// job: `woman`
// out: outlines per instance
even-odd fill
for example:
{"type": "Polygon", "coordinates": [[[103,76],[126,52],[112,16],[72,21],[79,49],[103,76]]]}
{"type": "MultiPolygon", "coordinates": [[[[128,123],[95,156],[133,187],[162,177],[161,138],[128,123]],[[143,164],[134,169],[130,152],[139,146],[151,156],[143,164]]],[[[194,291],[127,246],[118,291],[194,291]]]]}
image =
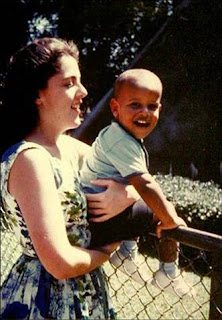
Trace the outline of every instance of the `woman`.
{"type": "MultiPolygon", "coordinates": [[[[88,94],[81,82],[81,76],[78,64],[78,49],[74,43],[54,38],[43,38],[35,40],[19,50],[11,59],[5,82],[5,104],[1,111],[1,119],[10,126],[9,132],[1,136],[1,195],[4,218],[13,230],[23,249],[23,253],[13,267],[2,288],[1,306],[2,318],[27,319],[42,319],[46,318],[63,319],[109,319],[115,316],[101,265],[109,259],[111,254],[120,243],[115,243],[92,250],[87,249],[90,242],[90,233],[87,220],[86,199],[80,187],[78,172],[79,162],[87,149],[86,145],[63,133],[80,125],[80,108],[83,98],[88,94]]],[[[134,201],[125,197],[125,202],[112,201],[113,192],[108,190],[108,202],[98,205],[103,207],[112,204],[117,206],[110,209],[120,212],[134,201]]],[[[124,195],[126,191],[121,189],[116,194],[124,195]]]]}

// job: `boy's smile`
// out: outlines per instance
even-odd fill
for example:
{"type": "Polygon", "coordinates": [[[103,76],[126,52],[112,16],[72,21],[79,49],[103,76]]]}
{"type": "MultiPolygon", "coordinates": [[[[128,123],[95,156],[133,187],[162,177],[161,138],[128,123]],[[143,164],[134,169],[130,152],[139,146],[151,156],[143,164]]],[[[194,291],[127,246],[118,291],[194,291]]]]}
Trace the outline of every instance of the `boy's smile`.
{"type": "Polygon", "coordinates": [[[149,135],[155,127],[158,121],[159,117],[159,113],[161,109],[161,103],[160,103],[162,91],[160,88],[150,90],[148,85],[144,86],[144,83],[140,85],[139,80],[136,85],[128,84],[123,86],[119,92],[118,97],[111,99],[110,105],[114,116],[126,130],[130,132],[134,136],[138,139],[142,139],[149,135]]]}

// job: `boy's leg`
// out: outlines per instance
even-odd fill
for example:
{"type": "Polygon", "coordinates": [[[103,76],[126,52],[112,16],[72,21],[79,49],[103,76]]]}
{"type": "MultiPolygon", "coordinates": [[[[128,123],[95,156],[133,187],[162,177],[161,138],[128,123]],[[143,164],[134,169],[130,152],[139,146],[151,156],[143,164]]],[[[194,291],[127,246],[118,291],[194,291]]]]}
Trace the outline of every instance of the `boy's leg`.
{"type": "MultiPolygon", "coordinates": [[[[91,223],[90,227],[92,231],[92,247],[101,246],[112,242],[136,238],[134,237],[145,235],[150,232],[154,232],[157,221],[155,221],[154,216],[152,212],[141,198],[132,206],[122,213],[111,219],[102,223],[91,223]]],[[[159,243],[160,269],[156,272],[152,281],[152,284],[159,288],[178,296],[190,295],[190,287],[186,284],[181,276],[177,266],[179,253],[179,246],[176,241],[162,238],[159,243]]],[[[141,284],[145,284],[144,276],[141,277],[139,271],[135,272],[137,267],[133,261],[127,258],[128,267],[127,274],[132,276],[132,278],[141,284]]],[[[114,253],[113,260],[120,269],[119,265],[121,265],[124,270],[122,270],[124,272],[126,268],[122,262],[124,261],[125,257],[118,251],[114,253]],[[118,259],[114,259],[116,256],[118,259]]]]}
{"type": "Polygon", "coordinates": [[[94,248],[118,241],[133,239],[139,236],[146,234],[150,229],[153,219],[153,215],[151,211],[147,206],[143,200],[138,200],[137,202],[128,208],[123,212],[112,218],[104,222],[100,222],[96,223],[89,222],[89,225],[91,233],[91,242],[90,247],[94,248]]]}
{"type": "Polygon", "coordinates": [[[160,261],[163,261],[168,263],[173,262],[175,262],[179,257],[179,243],[176,241],[166,238],[161,238],[158,243],[158,250],[160,261]]]}
{"type": "Polygon", "coordinates": [[[180,271],[178,267],[179,261],[179,242],[174,240],[163,237],[163,238],[155,240],[157,250],[159,257],[159,270],[154,274],[153,279],[151,283],[156,287],[160,289],[170,293],[178,297],[190,296],[195,295],[195,291],[185,282],[180,271]]]}
{"type": "MultiPolygon", "coordinates": [[[[160,239],[155,238],[155,241],[159,259],[160,263],[160,267],[159,271],[155,275],[155,279],[150,282],[157,287],[164,290],[174,294],[182,296],[182,295],[187,294],[190,289],[186,284],[183,279],[177,278],[176,283],[175,280],[180,274],[178,267],[179,253],[179,244],[177,241],[170,239],[164,237],[160,239]],[[173,283],[174,287],[172,288],[173,283]]],[[[141,234],[145,235],[149,232],[155,233],[156,226],[158,222],[155,216],[143,200],[139,200],[132,208],[132,220],[137,230],[142,230],[141,234]],[[145,213],[145,217],[149,216],[149,223],[142,219],[141,218],[141,212],[145,213]],[[145,227],[142,227],[144,223],[145,227]]],[[[144,279],[144,272],[143,276],[139,278],[139,283],[141,283],[141,279],[144,279]]]]}
{"type": "Polygon", "coordinates": [[[163,276],[165,279],[165,275],[171,277],[169,278],[174,278],[179,275],[178,274],[178,266],[177,268],[179,261],[179,243],[173,240],[166,238],[163,238],[159,239],[155,239],[156,248],[158,253],[158,257],[160,262],[159,264],[159,268],[160,272],[159,273],[163,272],[163,276]]]}
{"type": "Polygon", "coordinates": [[[118,252],[122,254],[122,256],[123,256],[132,260],[135,260],[137,256],[138,250],[138,248],[137,241],[133,240],[124,240],[120,246],[118,250],[118,252]]]}
{"type": "Polygon", "coordinates": [[[150,275],[148,266],[144,263],[144,260],[140,254],[136,254],[138,253],[138,249],[137,242],[135,241],[123,241],[123,242],[118,250],[113,253],[109,261],[113,265],[119,270],[125,274],[136,282],[143,286],[147,285],[148,280],[149,282],[151,281],[151,277],[150,275]]]}
{"type": "Polygon", "coordinates": [[[149,229],[153,219],[152,213],[142,199],[117,216],[103,223],[90,223],[90,227],[92,236],[91,246],[94,247],[104,245],[115,241],[124,240],[117,251],[114,252],[109,261],[120,270],[135,281],[144,286],[148,280],[150,280],[147,270],[144,270],[144,266],[138,259],[138,248],[136,238],[141,235],[146,234],[149,229]]]}

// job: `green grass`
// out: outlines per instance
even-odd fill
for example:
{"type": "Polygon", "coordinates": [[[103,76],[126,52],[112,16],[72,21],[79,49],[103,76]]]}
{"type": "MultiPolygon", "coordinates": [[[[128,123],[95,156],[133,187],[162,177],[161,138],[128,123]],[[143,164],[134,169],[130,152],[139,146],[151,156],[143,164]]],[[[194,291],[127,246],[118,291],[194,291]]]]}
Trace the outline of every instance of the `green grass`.
{"type": "MultiPolygon", "coordinates": [[[[161,291],[149,284],[143,287],[142,287],[117,269],[114,269],[111,264],[108,262],[104,264],[105,273],[106,272],[110,288],[110,293],[119,319],[135,320],[136,319],[143,320],[148,319],[155,320],[159,319],[168,320],[174,319],[181,320],[189,319],[196,320],[201,320],[208,319],[209,312],[210,286],[210,279],[207,277],[201,277],[191,272],[185,272],[185,281],[196,289],[197,294],[195,298],[188,298],[180,299],[169,294],[161,292],[161,291]]],[[[21,251],[12,233],[1,232],[1,286],[13,264],[21,253],[21,251]]],[[[141,256],[143,266],[150,278],[151,278],[154,271],[158,270],[158,260],[154,258],[145,258],[141,256]]]]}
{"type": "MultiPolygon", "coordinates": [[[[209,293],[210,289],[210,279],[207,277],[200,277],[192,272],[185,272],[183,273],[185,281],[196,289],[196,294],[195,298],[185,298],[181,299],[173,296],[168,293],[164,293],[150,284],[148,284],[142,287],[120,271],[113,268],[109,262],[104,265],[110,286],[110,292],[118,315],[118,319],[142,319],[149,319],[153,320],[162,319],[169,320],[174,319],[183,320],[187,319],[198,320],[208,319],[209,315],[209,301],[210,297],[209,293]]],[[[151,279],[152,273],[158,270],[158,265],[159,263],[157,259],[147,258],[144,262],[151,279]]]]}

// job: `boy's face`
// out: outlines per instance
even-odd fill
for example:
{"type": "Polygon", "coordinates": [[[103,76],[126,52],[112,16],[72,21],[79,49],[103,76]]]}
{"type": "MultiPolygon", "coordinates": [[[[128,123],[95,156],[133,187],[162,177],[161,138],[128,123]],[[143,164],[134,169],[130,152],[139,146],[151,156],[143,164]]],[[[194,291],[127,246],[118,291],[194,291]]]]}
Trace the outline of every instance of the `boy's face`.
{"type": "Polygon", "coordinates": [[[161,102],[162,88],[158,88],[155,90],[150,90],[147,86],[131,85],[124,85],[119,92],[118,97],[111,99],[110,104],[111,109],[114,116],[123,126],[125,128],[134,136],[138,139],[142,139],[149,135],[155,127],[158,121],[161,108],[161,102]]]}

